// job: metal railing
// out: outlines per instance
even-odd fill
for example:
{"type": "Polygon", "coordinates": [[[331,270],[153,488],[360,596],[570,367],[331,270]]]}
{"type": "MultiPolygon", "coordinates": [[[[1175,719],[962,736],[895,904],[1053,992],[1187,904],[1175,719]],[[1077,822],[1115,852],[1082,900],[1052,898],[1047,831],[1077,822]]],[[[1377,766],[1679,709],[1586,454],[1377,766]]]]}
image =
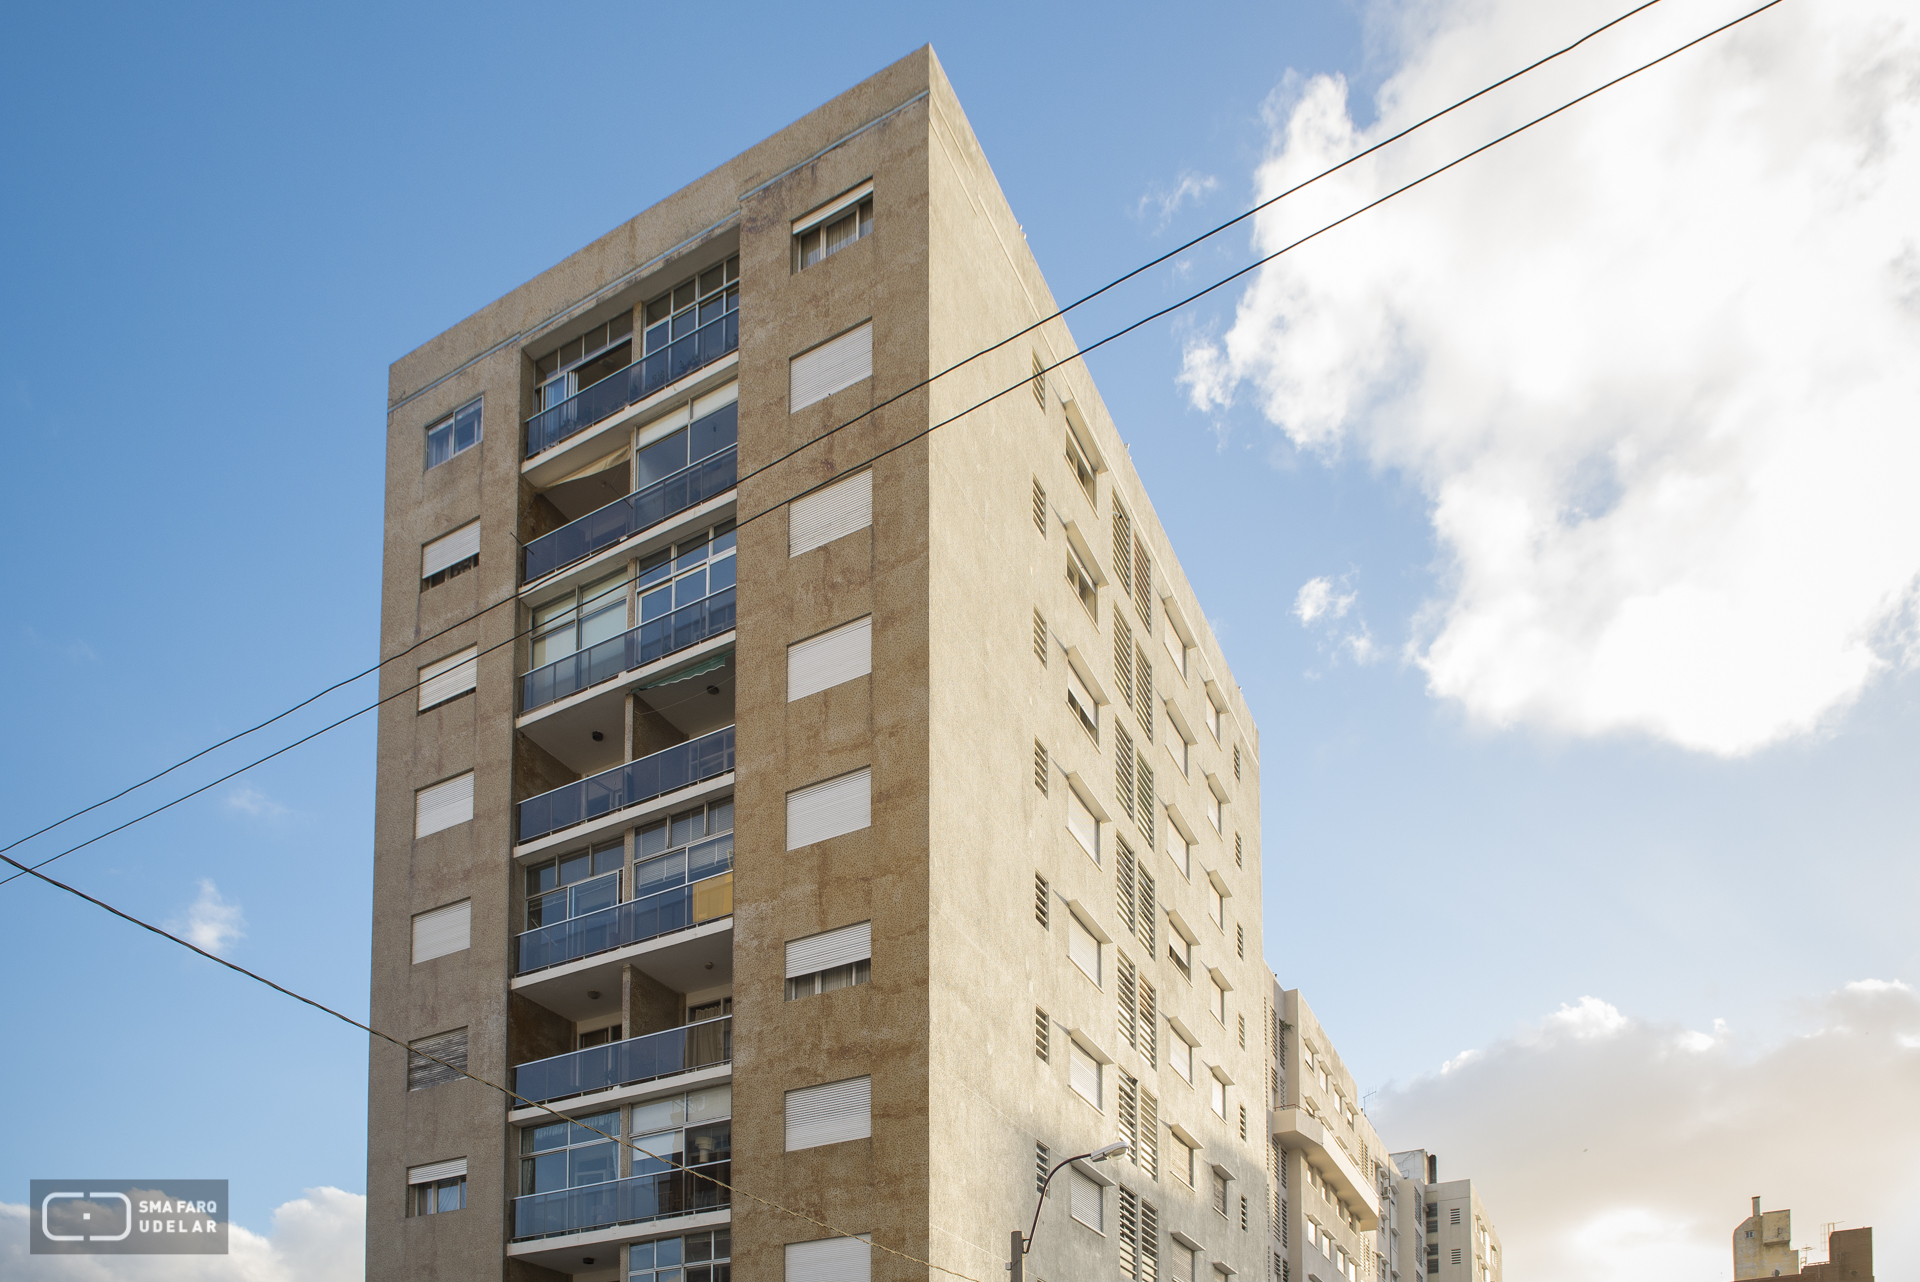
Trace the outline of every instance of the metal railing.
{"type": "Polygon", "coordinates": [[[737,349],[739,340],[739,313],[736,309],[703,325],[684,336],[528,419],[525,426],[525,451],[529,459],[636,402],[737,349]]]}
{"type": "Polygon", "coordinates": [[[735,588],[730,587],[528,673],[523,678],[522,712],[528,712],[723,633],[736,626],[735,588]]]}
{"type": "Polygon", "coordinates": [[[558,1235],[720,1209],[730,1206],[731,1191],[717,1181],[731,1182],[730,1160],[682,1170],[643,1175],[514,1199],[514,1241],[558,1235]]]}
{"type": "Polygon", "coordinates": [[[514,1092],[529,1102],[543,1103],[595,1091],[647,1082],[731,1061],[731,1015],[519,1065],[514,1070],[514,1092]]]}
{"type": "Polygon", "coordinates": [[[530,582],[580,560],[732,488],[737,482],[737,446],[732,446],[525,544],[523,551],[523,582],[530,582]]]}
{"type": "Polygon", "coordinates": [[[733,910],[732,872],[725,873],[519,935],[515,975],[523,975],[631,944],[643,942],[729,916],[733,910]]]}
{"type": "Polygon", "coordinates": [[[623,808],[638,804],[734,770],[735,726],[722,729],[525,800],[517,806],[517,840],[523,843],[623,808]]]}

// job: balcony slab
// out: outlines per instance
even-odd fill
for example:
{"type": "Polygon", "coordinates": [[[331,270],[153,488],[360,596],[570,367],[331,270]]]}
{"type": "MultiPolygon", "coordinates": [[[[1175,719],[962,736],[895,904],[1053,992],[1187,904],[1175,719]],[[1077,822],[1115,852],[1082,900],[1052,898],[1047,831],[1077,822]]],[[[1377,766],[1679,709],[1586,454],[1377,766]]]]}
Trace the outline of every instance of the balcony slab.
{"type": "Polygon", "coordinates": [[[1299,1107],[1271,1110],[1269,1132],[1284,1149],[1303,1152],[1326,1179],[1333,1183],[1338,1194],[1355,1211],[1361,1231],[1372,1231],[1380,1226],[1380,1215],[1373,1187],[1320,1120],[1299,1107]]]}
{"type": "Polygon", "coordinates": [[[547,597],[571,590],[612,572],[622,562],[643,557],[664,547],[690,532],[716,524],[733,515],[737,502],[737,489],[731,489],[607,547],[583,560],[560,568],[540,578],[526,582],[519,590],[523,598],[547,597]]]}
{"type": "Polygon", "coordinates": [[[606,1272],[621,1265],[619,1247],[630,1243],[727,1226],[732,1220],[729,1208],[571,1234],[561,1237],[508,1243],[507,1256],[571,1275],[606,1272]],[[583,1262],[590,1257],[593,1264],[583,1262]]]}
{"type": "Polygon", "coordinates": [[[738,349],[718,360],[609,416],[604,420],[522,463],[523,477],[540,490],[617,449],[616,434],[656,416],[661,411],[678,406],[681,401],[697,397],[737,376],[738,349]]]}
{"type": "Polygon", "coordinates": [[[539,743],[539,730],[550,728],[558,729],[570,720],[577,719],[584,705],[647,683],[679,666],[685,666],[732,647],[735,642],[737,629],[730,629],[637,668],[631,669],[520,716],[515,721],[516,728],[526,732],[539,743]]]}
{"type": "Polygon", "coordinates": [[[727,917],[513,978],[509,988],[569,1020],[579,1021],[616,1012],[620,998],[622,966],[630,964],[677,992],[692,992],[732,982],[733,917],[727,917]],[[596,999],[587,995],[595,990],[602,995],[596,999]]]}
{"type": "Polygon", "coordinates": [[[735,771],[729,771],[648,801],[620,809],[515,847],[512,855],[517,864],[529,864],[557,851],[592,842],[631,826],[637,826],[698,803],[719,798],[732,791],[735,783],[735,771]]]}

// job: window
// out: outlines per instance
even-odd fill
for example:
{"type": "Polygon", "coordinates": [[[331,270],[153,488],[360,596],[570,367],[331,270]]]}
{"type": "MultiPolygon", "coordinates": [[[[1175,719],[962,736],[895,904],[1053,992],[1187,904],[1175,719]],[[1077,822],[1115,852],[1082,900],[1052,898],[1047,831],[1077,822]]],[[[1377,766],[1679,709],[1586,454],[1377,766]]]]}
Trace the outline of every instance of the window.
{"type": "Polygon", "coordinates": [[[467,1029],[454,1029],[449,1033],[438,1033],[407,1044],[407,1090],[425,1090],[430,1086],[440,1086],[463,1079],[467,1073],[467,1029]]]}
{"type": "Polygon", "coordinates": [[[1044,668],[1049,662],[1048,626],[1043,614],[1036,609],[1033,616],[1033,640],[1035,653],[1044,668]]]}
{"type": "Polygon", "coordinates": [[[1212,1173],[1212,1186],[1211,1203],[1214,1210],[1222,1216],[1228,1215],[1229,1182],[1225,1176],[1216,1171],[1212,1173]]]}
{"type": "Polygon", "coordinates": [[[1097,603],[1096,581],[1073,542],[1069,539],[1067,549],[1066,579],[1071,589],[1091,617],[1096,617],[1097,603]]]}
{"type": "MultiPolygon", "coordinates": [[[[616,1109],[581,1118],[578,1122],[563,1122],[521,1129],[520,1192],[522,1196],[605,1182],[619,1178],[621,1111],[616,1109]]],[[[645,1144],[648,1151],[658,1153],[661,1149],[653,1144],[645,1144]]],[[[635,1167],[642,1161],[636,1154],[635,1167]]]]}
{"type": "Polygon", "coordinates": [[[1168,854],[1184,878],[1191,879],[1191,862],[1192,846],[1178,828],[1170,822],[1168,826],[1168,854]]]}
{"type": "Polygon", "coordinates": [[[1194,1045],[1175,1027],[1172,1036],[1168,1039],[1169,1063],[1180,1077],[1191,1085],[1194,1079],[1194,1045]]]}
{"type": "MultiPolygon", "coordinates": [[[[733,521],[728,521],[642,559],[638,567],[638,624],[643,626],[672,614],[676,620],[673,626],[661,621],[655,628],[684,629],[687,616],[679,612],[713,599],[708,609],[729,608],[725,626],[731,626],[732,591],[736,581],[736,534],[733,521]]],[[[670,651],[671,642],[655,640],[659,652],[649,654],[648,633],[643,631],[643,663],[670,651]]],[[[583,610],[594,588],[581,589],[583,610]]],[[[605,591],[609,579],[596,586],[605,591]]],[[[705,634],[721,629],[717,625],[705,634]]]]}
{"type": "Polygon", "coordinates": [[[631,1248],[629,1282],[730,1282],[730,1228],[721,1228],[713,1231],[636,1243],[631,1248]]]}
{"type": "Polygon", "coordinates": [[[1213,701],[1211,693],[1203,699],[1203,710],[1206,726],[1217,743],[1220,736],[1220,709],[1213,701]]]}
{"type": "Polygon", "coordinates": [[[482,437],[482,402],[477,400],[426,430],[426,468],[430,469],[479,443],[482,437]]]}
{"type": "Polygon", "coordinates": [[[800,497],[792,502],[789,509],[789,543],[790,559],[871,526],[873,522],[872,489],[873,471],[869,468],[800,497]]]}
{"type": "Polygon", "coordinates": [[[464,901],[415,915],[412,919],[412,961],[417,964],[470,948],[471,924],[471,900],[464,901]]]}
{"type": "Polygon", "coordinates": [[[1209,988],[1210,992],[1210,1010],[1216,1020],[1224,1027],[1225,1023],[1225,1011],[1226,991],[1217,978],[1210,978],[1209,988]]]}
{"type": "Polygon", "coordinates": [[[795,221],[794,228],[795,270],[804,270],[873,233],[873,211],[872,184],[868,183],[847,196],[830,203],[823,212],[815,212],[795,221]]]}
{"type": "Polygon", "coordinates": [[[840,835],[868,828],[871,822],[871,768],[864,769],[787,794],[787,850],[793,850],[840,835]]]}
{"type": "Polygon", "coordinates": [[[871,673],[872,617],[868,616],[788,646],[788,702],[794,701],[871,673]]]}
{"type": "Polygon", "coordinates": [[[1036,739],[1034,744],[1033,775],[1036,788],[1043,796],[1048,795],[1050,778],[1048,750],[1041,741],[1036,739]]]}
{"type": "Polygon", "coordinates": [[[635,314],[629,310],[611,318],[534,362],[537,383],[536,410],[549,409],[632,363],[632,334],[635,314]]]}
{"type": "Polygon", "coordinates": [[[609,908],[620,903],[620,874],[624,865],[624,843],[619,839],[526,869],[527,930],[532,930],[609,908]]]}
{"type": "Polygon", "coordinates": [[[1157,1282],[1159,1250],[1157,1208],[1123,1187],[1117,1191],[1120,1210],[1120,1277],[1128,1282],[1157,1282]]]}
{"type": "Polygon", "coordinates": [[[424,711],[474,690],[477,680],[477,646],[470,646],[454,654],[419,668],[417,686],[419,711],[424,711]]]}
{"type": "Polygon", "coordinates": [[[1067,798],[1068,810],[1068,827],[1070,832],[1097,864],[1100,860],[1099,821],[1076,787],[1070,787],[1067,798]]]}
{"type": "Polygon", "coordinates": [[[1199,1282],[1197,1271],[1198,1252],[1175,1240],[1170,1245],[1169,1276],[1171,1282],[1199,1282]]]}
{"type": "Polygon", "coordinates": [[[1104,1233],[1104,1190],[1100,1184],[1077,1168],[1070,1168],[1070,1207],[1072,1217],[1093,1230],[1104,1233]]]}
{"type": "Polygon", "coordinates": [[[1067,669],[1067,682],[1066,701],[1087,734],[1097,745],[1099,738],[1098,704],[1071,662],[1067,669]]]}
{"type": "Polygon", "coordinates": [[[422,551],[422,591],[430,589],[477,566],[479,558],[481,526],[477,519],[424,545],[422,551]]]}
{"type": "Polygon", "coordinates": [[[872,374],[873,327],[870,320],[790,359],[790,413],[795,413],[870,378],[872,374]]]}
{"type": "Polygon", "coordinates": [[[1145,650],[1136,645],[1134,661],[1135,683],[1135,710],[1143,739],[1149,742],[1153,739],[1154,710],[1152,666],[1145,650]]]}
{"type": "Polygon", "coordinates": [[[1197,1148],[1189,1144],[1178,1132],[1171,1134],[1172,1144],[1170,1155],[1173,1173],[1191,1188],[1195,1185],[1197,1148]]]}
{"type": "Polygon", "coordinates": [[[788,1091],[785,1096],[786,1132],[786,1152],[868,1137],[871,1133],[871,1077],[864,1077],[788,1091]]]}
{"type": "Polygon", "coordinates": [[[473,814],[473,772],[469,771],[452,779],[416,791],[416,839],[471,821],[473,814]]]}
{"type": "Polygon", "coordinates": [[[1216,1076],[1211,1076],[1209,1084],[1210,1094],[1210,1105],[1214,1113],[1225,1121],[1227,1115],[1226,1092],[1226,1083],[1216,1076]]]}
{"type": "Polygon", "coordinates": [[[1192,968],[1192,944],[1178,928],[1171,928],[1168,932],[1169,949],[1167,954],[1179,969],[1182,975],[1190,980],[1192,968]]]}
{"type": "Polygon", "coordinates": [[[1045,535],[1047,528],[1046,522],[1047,500],[1045,488],[1036,476],[1032,483],[1033,487],[1032,502],[1034,522],[1038,531],[1045,535]]]}
{"type": "Polygon", "coordinates": [[[1097,505],[1094,472],[1072,430],[1065,432],[1065,454],[1070,472],[1090,503],[1097,505]]]}
{"type": "Polygon", "coordinates": [[[870,1235],[785,1244],[785,1282],[871,1282],[871,1256],[870,1235]]]}
{"type": "Polygon", "coordinates": [[[788,1001],[870,982],[871,922],[862,922],[786,943],[786,996],[788,1001]]]}
{"type": "Polygon", "coordinates": [[[408,1175],[409,1193],[407,1212],[408,1217],[423,1216],[464,1209],[466,1205],[466,1158],[461,1158],[410,1168],[408,1175]]]}
{"type": "Polygon", "coordinates": [[[605,640],[616,638],[628,630],[627,570],[623,569],[533,609],[532,666],[538,669],[605,640]]]}
{"type": "Polygon", "coordinates": [[[1072,1089],[1097,1108],[1102,1108],[1102,1075],[1103,1065],[1084,1047],[1077,1041],[1070,1041],[1070,1084],[1072,1089]]]}
{"type": "Polygon", "coordinates": [[[1043,1062],[1050,1062],[1050,1047],[1051,1025],[1050,1017],[1045,1010],[1035,1007],[1035,1047],[1036,1057],[1043,1062]]]}
{"type": "Polygon", "coordinates": [[[1224,930],[1224,898],[1218,886],[1210,878],[1206,886],[1208,915],[1218,929],[1224,930]]]}
{"type": "MultiPolygon", "coordinates": [[[[637,830],[632,899],[640,899],[722,875],[732,870],[733,798],[728,797],[680,812],[637,830]]],[[[696,891],[694,918],[698,920],[710,919],[701,913],[696,891]]]]}
{"type": "MultiPolygon", "coordinates": [[[[649,302],[645,308],[644,355],[673,366],[662,377],[667,382],[708,362],[732,347],[724,345],[722,332],[730,319],[737,335],[737,313],[739,306],[739,257],[735,255],[649,302]],[[677,359],[672,356],[656,358],[657,354],[703,330],[707,337],[693,340],[699,351],[677,359]]],[[[655,360],[649,359],[649,373],[655,360]]]]}
{"type": "Polygon", "coordinates": [[[1037,922],[1045,929],[1050,929],[1051,894],[1049,881],[1042,875],[1036,872],[1035,879],[1035,914],[1037,922]]]}
{"type": "Polygon", "coordinates": [[[1216,832],[1220,831],[1223,823],[1222,812],[1222,804],[1220,799],[1210,788],[1205,791],[1205,800],[1207,819],[1216,832]]]}
{"type": "Polygon", "coordinates": [[[1070,960],[1098,986],[1101,982],[1101,942],[1081,920],[1077,914],[1070,913],[1068,923],[1070,960]]]}
{"type": "Polygon", "coordinates": [[[1182,637],[1169,620],[1169,625],[1163,631],[1163,644],[1173,661],[1174,669],[1183,679],[1186,674],[1186,658],[1187,648],[1182,637]]]}

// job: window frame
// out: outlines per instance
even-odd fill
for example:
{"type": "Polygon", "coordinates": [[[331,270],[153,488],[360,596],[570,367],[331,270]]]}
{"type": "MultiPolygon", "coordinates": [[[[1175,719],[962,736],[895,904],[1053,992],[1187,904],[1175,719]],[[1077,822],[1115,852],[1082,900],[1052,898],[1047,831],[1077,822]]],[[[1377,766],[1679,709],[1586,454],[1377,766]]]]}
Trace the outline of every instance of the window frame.
{"type": "Polygon", "coordinates": [[[874,235],[874,180],[870,178],[795,219],[791,222],[791,272],[797,274],[824,261],[838,252],[861,242],[874,235]],[[854,235],[850,238],[827,246],[827,231],[844,221],[850,210],[854,221],[854,235]],[[806,257],[806,237],[818,233],[821,252],[811,260],[806,257]]]}
{"type": "Polygon", "coordinates": [[[473,400],[426,427],[424,433],[423,472],[430,471],[451,461],[466,451],[479,445],[484,439],[484,396],[473,400]],[[446,456],[436,461],[434,457],[433,441],[435,434],[444,430],[454,444],[446,456]],[[474,416],[472,437],[465,445],[458,444],[459,421],[471,411],[474,416]]]}

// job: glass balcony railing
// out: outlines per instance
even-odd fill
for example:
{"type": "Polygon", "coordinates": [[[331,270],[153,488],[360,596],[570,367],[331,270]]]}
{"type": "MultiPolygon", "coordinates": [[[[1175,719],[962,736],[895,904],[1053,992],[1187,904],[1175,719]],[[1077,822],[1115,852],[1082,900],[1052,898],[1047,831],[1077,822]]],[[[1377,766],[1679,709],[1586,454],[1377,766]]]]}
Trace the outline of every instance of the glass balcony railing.
{"type": "Polygon", "coordinates": [[[736,299],[729,299],[736,307],[563,401],[533,416],[525,424],[525,449],[529,459],[653,393],[738,349],[739,317],[736,299]]]}
{"type": "Polygon", "coordinates": [[[729,1160],[681,1170],[645,1175],[515,1198],[513,1240],[547,1237],[720,1209],[730,1206],[731,1191],[715,1181],[731,1182],[729,1160]]]}
{"type": "Polygon", "coordinates": [[[531,711],[730,630],[736,626],[735,589],[730,587],[524,675],[522,711],[531,711]]]}
{"type": "Polygon", "coordinates": [[[737,447],[731,447],[528,543],[523,550],[523,581],[530,582],[580,560],[732,488],[737,482],[737,447]]]}
{"type": "Polygon", "coordinates": [[[517,808],[517,840],[523,843],[626,807],[632,806],[734,770],[735,727],[728,727],[522,801],[517,808]]]}
{"type": "Polygon", "coordinates": [[[519,938],[516,975],[523,975],[607,951],[671,934],[732,915],[733,907],[732,875],[730,871],[568,921],[523,933],[519,938]]]}
{"type": "Polygon", "coordinates": [[[731,1061],[731,1015],[608,1044],[521,1065],[515,1069],[514,1092],[527,1102],[543,1103],[610,1088],[634,1085],[731,1061]]]}

